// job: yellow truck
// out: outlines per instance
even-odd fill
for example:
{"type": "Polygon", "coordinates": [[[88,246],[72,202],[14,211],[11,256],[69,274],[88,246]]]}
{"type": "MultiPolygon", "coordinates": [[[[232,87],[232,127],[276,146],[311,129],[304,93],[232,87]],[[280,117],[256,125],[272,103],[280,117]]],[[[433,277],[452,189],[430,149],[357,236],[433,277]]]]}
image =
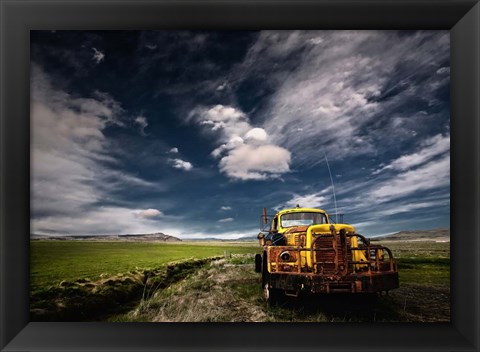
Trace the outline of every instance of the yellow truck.
{"type": "Polygon", "coordinates": [[[259,243],[263,248],[262,253],[255,256],[255,270],[262,274],[262,285],[266,301],[274,304],[284,295],[297,297],[301,292],[320,293],[354,293],[371,294],[391,290],[399,287],[399,282],[397,264],[389,248],[379,245],[372,245],[368,239],[357,233],[352,225],[335,223],[324,210],[312,208],[295,207],[277,212],[273,217],[268,217],[264,207],[262,217],[263,231],[258,234],[259,243]]]}

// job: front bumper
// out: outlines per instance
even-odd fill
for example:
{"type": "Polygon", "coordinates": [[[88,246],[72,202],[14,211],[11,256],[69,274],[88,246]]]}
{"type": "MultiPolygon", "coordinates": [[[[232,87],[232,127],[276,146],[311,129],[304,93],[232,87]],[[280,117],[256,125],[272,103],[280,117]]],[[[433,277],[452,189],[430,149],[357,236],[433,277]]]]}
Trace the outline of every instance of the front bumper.
{"type": "Polygon", "coordinates": [[[296,273],[271,273],[269,282],[271,287],[281,289],[287,291],[319,293],[373,293],[391,290],[399,287],[399,281],[398,272],[382,272],[378,273],[366,273],[352,274],[342,278],[328,277],[316,274],[296,273]]]}

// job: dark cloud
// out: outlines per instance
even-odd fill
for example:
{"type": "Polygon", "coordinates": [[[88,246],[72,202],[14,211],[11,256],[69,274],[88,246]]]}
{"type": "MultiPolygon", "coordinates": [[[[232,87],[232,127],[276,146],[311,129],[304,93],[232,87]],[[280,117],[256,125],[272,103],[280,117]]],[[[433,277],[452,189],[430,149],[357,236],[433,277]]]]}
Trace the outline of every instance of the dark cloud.
{"type": "Polygon", "coordinates": [[[338,209],[347,213],[346,219],[367,235],[417,228],[449,226],[450,119],[449,114],[449,31],[264,31],[233,32],[197,31],[33,31],[31,38],[32,78],[32,228],[36,231],[63,231],[71,233],[117,233],[147,231],[159,231],[185,237],[218,236],[233,237],[255,233],[261,208],[277,209],[299,203],[303,206],[318,206],[334,212],[333,194],[325,159],[326,153],[334,176],[338,209]]]}

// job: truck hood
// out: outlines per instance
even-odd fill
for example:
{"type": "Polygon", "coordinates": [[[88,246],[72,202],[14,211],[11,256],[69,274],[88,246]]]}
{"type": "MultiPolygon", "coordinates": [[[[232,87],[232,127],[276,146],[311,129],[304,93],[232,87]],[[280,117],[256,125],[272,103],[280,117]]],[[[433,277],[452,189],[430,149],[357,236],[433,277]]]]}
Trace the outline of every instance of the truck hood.
{"type": "Polygon", "coordinates": [[[331,233],[331,229],[330,229],[332,225],[334,226],[336,232],[338,232],[342,229],[344,229],[347,233],[350,232],[355,232],[355,228],[351,225],[347,224],[317,224],[318,225],[304,226],[297,226],[288,228],[284,233],[285,234],[299,233],[303,233],[307,231],[310,227],[313,233],[326,233],[330,234],[331,233]]]}
{"type": "Polygon", "coordinates": [[[355,228],[351,225],[347,224],[318,224],[320,225],[314,225],[310,226],[312,233],[331,233],[330,229],[332,225],[334,226],[336,232],[338,232],[343,229],[348,233],[349,232],[355,232],[355,228]]]}

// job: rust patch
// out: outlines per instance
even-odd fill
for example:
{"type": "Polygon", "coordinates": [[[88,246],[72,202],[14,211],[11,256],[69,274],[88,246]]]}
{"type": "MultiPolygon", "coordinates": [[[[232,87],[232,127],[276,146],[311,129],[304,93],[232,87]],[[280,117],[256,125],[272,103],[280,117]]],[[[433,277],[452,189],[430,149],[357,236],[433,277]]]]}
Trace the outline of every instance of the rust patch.
{"type": "MultiPolygon", "coordinates": [[[[273,287],[289,290],[307,290],[313,292],[322,292],[326,293],[337,292],[378,292],[391,290],[399,287],[398,272],[397,265],[390,250],[380,245],[371,245],[361,234],[341,232],[337,233],[333,232],[329,234],[315,235],[310,249],[303,246],[275,246],[267,247],[268,259],[272,275],[270,279],[273,287]],[[366,259],[359,261],[354,260],[354,251],[362,251],[366,259]],[[357,237],[358,246],[352,247],[352,237],[357,237]],[[290,254],[286,257],[284,253],[290,254]]],[[[300,227],[296,227],[292,232],[298,231],[300,227]]]]}

